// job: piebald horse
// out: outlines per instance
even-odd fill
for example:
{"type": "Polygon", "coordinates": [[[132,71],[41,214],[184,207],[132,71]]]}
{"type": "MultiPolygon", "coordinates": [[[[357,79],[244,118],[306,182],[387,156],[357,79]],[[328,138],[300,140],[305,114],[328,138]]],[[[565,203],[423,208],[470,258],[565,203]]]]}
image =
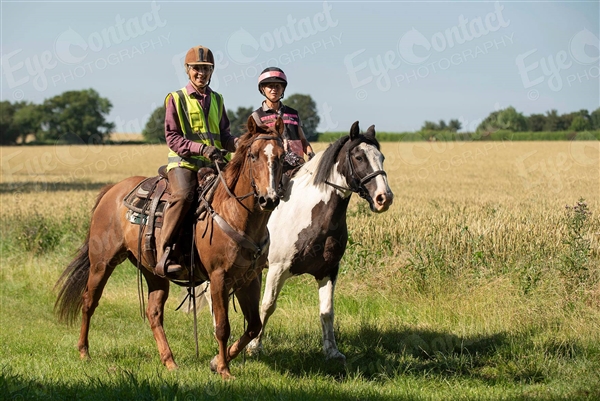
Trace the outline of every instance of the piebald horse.
{"type": "Polygon", "coordinates": [[[296,275],[309,274],[317,279],[320,304],[320,316],[323,338],[323,350],[327,359],[338,359],[345,362],[345,356],[338,350],[334,333],[334,291],[341,259],[345,253],[348,237],[346,214],[351,195],[356,193],[367,201],[372,212],[379,213],[387,211],[393,201],[393,194],[389,186],[383,166],[384,157],[381,153],[374,126],[370,126],[365,134],[360,134],[358,121],[352,125],[348,135],[339,139],[302,166],[292,178],[280,203],[269,219],[268,228],[273,238],[268,257],[268,270],[261,308],[262,331],[247,347],[250,354],[259,352],[262,348],[262,336],[269,318],[275,310],[278,296],[286,280],[296,275]]]}

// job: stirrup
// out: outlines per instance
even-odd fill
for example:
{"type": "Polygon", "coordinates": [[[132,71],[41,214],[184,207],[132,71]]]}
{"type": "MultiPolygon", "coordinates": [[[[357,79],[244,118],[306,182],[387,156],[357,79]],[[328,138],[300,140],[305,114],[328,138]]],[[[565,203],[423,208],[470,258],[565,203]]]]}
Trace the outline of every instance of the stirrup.
{"type": "Polygon", "coordinates": [[[157,263],[154,270],[154,273],[159,276],[164,278],[165,276],[165,265],[168,259],[171,250],[170,246],[166,247],[161,258],[157,263]]]}

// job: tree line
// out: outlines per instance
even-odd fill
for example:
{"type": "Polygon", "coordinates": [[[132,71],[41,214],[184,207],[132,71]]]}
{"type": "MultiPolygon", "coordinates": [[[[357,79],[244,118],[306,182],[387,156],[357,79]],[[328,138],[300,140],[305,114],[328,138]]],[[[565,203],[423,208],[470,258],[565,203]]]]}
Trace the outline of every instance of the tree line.
{"type": "MultiPolygon", "coordinates": [[[[31,135],[37,143],[51,142],[56,143],[107,143],[116,125],[106,119],[112,107],[112,103],[92,89],[77,91],[68,91],[46,100],[40,105],[23,101],[12,103],[8,101],[0,101],[0,145],[24,144],[31,135]]],[[[600,130],[600,107],[590,113],[586,108],[572,113],[559,114],[556,110],[549,110],[544,114],[532,114],[526,117],[512,106],[491,113],[477,126],[476,133],[485,135],[500,131],[525,132],[545,132],[566,131],[575,132],[600,130]]],[[[318,137],[317,127],[320,121],[315,102],[310,95],[294,94],[285,98],[284,103],[298,111],[302,119],[304,132],[309,140],[314,140],[318,137]]],[[[151,143],[164,142],[164,128],[165,108],[163,104],[153,111],[142,132],[144,141],[151,143]]],[[[255,107],[238,107],[237,110],[226,110],[231,124],[231,133],[235,136],[239,136],[244,132],[247,120],[255,107]]],[[[430,132],[446,132],[455,133],[462,128],[461,122],[455,118],[446,123],[443,119],[438,122],[425,121],[419,132],[426,134],[430,132]]]]}
{"type": "MultiPolygon", "coordinates": [[[[284,104],[297,110],[302,121],[304,133],[309,141],[315,139],[318,135],[317,130],[320,120],[317,110],[316,103],[310,95],[300,94],[293,94],[284,100],[284,104]]],[[[142,132],[145,141],[153,143],[165,141],[164,132],[165,106],[163,105],[154,110],[144,128],[142,132]]],[[[246,124],[248,119],[256,107],[246,107],[240,106],[235,110],[227,109],[227,115],[230,121],[230,131],[232,135],[238,137],[244,133],[246,129],[246,124]]]]}
{"type": "MultiPolygon", "coordinates": [[[[556,109],[548,111],[544,114],[533,114],[524,117],[523,113],[517,111],[514,107],[511,106],[504,109],[495,111],[490,114],[477,126],[476,133],[484,134],[491,133],[502,130],[516,132],[548,132],[567,131],[578,132],[592,130],[600,130],[600,107],[590,113],[588,110],[584,109],[574,112],[559,115],[556,109]]],[[[445,120],[441,120],[437,123],[426,120],[420,131],[437,131],[456,132],[462,128],[462,126],[459,120],[451,120],[446,124],[445,120]]]]}
{"type": "Polygon", "coordinates": [[[0,101],[0,144],[7,145],[26,142],[28,136],[33,134],[35,141],[42,142],[52,141],[62,143],[103,143],[108,140],[115,126],[113,122],[108,122],[106,118],[112,107],[112,103],[107,99],[102,97],[93,89],[76,91],[68,91],[46,100],[39,105],[24,101],[12,103],[8,101],[0,101]]]}
{"type": "MultiPolygon", "coordinates": [[[[68,91],[46,100],[41,105],[23,101],[13,103],[6,101],[0,102],[0,145],[24,144],[32,136],[35,142],[42,143],[105,143],[110,140],[110,136],[116,125],[106,120],[113,104],[107,99],[102,97],[93,89],[77,91],[68,91]]],[[[294,94],[285,100],[285,104],[298,110],[303,122],[303,129],[309,140],[315,138],[317,134],[316,129],[320,121],[315,102],[310,95],[294,94]]],[[[142,132],[145,141],[150,143],[165,142],[164,130],[165,108],[163,104],[153,111],[142,132]]],[[[238,136],[245,132],[247,120],[255,108],[251,107],[240,107],[236,110],[226,110],[231,124],[231,134],[238,136]]]]}

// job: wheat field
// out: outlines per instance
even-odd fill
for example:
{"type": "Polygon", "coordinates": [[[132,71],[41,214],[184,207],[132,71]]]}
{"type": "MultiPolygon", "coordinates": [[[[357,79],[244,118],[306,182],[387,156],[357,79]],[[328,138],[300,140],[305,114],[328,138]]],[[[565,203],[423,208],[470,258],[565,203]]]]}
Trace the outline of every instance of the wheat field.
{"type": "MultiPolygon", "coordinates": [[[[258,399],[279,399],[285,393],[292,399],[592,399],[600,395],[600,329],[600,147],[598,142],[441,142],[383,143],[384,165],[395,200],[388,213],[371,214],[365,201],[353,195],[348,212],[349,242],[341,267],[336,293],[336,325],[339,349],[348,356],[348,366],[340,369],[321,361],[316,285],[308,276],[294,279],[285,287],[264,344],[272,349],[262,361],[235,362],[233,368],[242,379],[201,396],[188,397],[200,375],[201,386],[221,386],[205,371],[214,343],[209,327],[204,329],[201,361],[190,360],[189,335],[172,326],[190,321],[172,310],[178,305],[177,293],[169,299],[166,321],[176,351],[192,369],[166,379],[157,372],[156,352],[146,323],[128,321],[138,310],[134,269],[119,274],[106,289],[91,342],[98,344],[105,335],[101,328],[121,333],[100,347],[101,360],[82,376],[72,352],[78,330],[51,323],[54,292],[52,286],[84,238],[90,210],[101,187],[133,175],[152,176],[166,160],[167,148],[163,145],[1,147],[0,219],[2,223],[1,314],[3,349],[0,354],[3,375],[0,390],[18,388],[51,388],[63,398],[84,392],[91,399],[116,396],[132,385],[151,399],[168,383],[164,399],[229,399],[246,399],[248,385],[256,391],[258,399]],[[44,341],[57,342],[62,368],[51,362],[41,368],[28,355],[44,341]],[[103,379],[107,363],[126,372],[142,363],[134,385],[126,379],[103,379]],[[10,324],[31,311],[36,310],[38,328],[19,328],[10,324]],[[126,346],[144,332],[143,352],[132,355],[126,346]],[[87,380],[106,380],[110,389],[104,392],[87,380]],[[32,290],[42,287],[42,304],[32,290]],[[256,376],[264,383],[256,388],[256,376]]],[[[55,351],[40,351],[41,360],[53,361],[55,351]]],[[[238,315],[232,325],[239,331],[243,323],[238,315]]],[[[201,314],[201,319],[210,327],[210,315],[201,314]]],[[[328,145],[316,142],[315,149],[322,150],[328,145]]],[[[41,390],[32,390],[34,394],[49,395],[41,390]]]]}

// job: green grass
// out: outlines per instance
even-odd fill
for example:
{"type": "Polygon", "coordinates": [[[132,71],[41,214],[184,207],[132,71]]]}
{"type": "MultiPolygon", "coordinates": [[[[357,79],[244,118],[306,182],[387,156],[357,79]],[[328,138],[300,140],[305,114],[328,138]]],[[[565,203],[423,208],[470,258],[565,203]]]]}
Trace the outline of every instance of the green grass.
{"type": "MultiPolygon", "coordinates": [[[[292,279],[284,289],[264,342],[266,353],[257,358],[239,357],[230,366],[237,380],[225,382],[209,371],[208,362],[217,351],[210,314],[205,310],[199,314],[199,357],[195,356],[192,316],[174,311],[179,293],[175,287],[167,306],[165,325],[168,337],[180,369],[170,373],[161,365],[150,329],[138,313],[135,268],[127,263],[118,268],[108,284],[92,324],[90,339],[91,361],[80,361],[75,347],[79,329],[58,324],[51,309],[56,295],[52,288],[57,275],[68,260],[68,255],[52,253],[15,263],[23,258],[4,253],[1,285],[0,389],[1,399],[77,399],[86,400],[131,399],[197,400],[204,399],[306,400],[319,399],[335,400],[524,399],[594,399],[600,396],[600,348],[596,338],[580,336],[575,325],[583,319],[599,319],[582,306],[569,312],[534,311],[537,301],[513,294],[498,302],[512,286],[504,280],[466,295],[459,289],[434,294],[366,293],[355,296],[350,289],[351,274],[341,275],[336,306],[338,345],[349,361],[346,366],[325,361],[320,351],[321,344],[316,284],[307,277],[292,279]],[[530,316],[518,316],[522,311],[530,311],[530,316]]],[[[231,310],[232,337],[240,336],[243,329],[241,314],[231,310]]]]}
{"type": "MultiPolygon", "coordinates": [[[[236,380],[224,382],[209,370],[209,362],[217,351],[210,314],[205,309],[198,314],[199,356],[195,355],[192,315],[176,311],[181,293],[174,285],[165,311],[165,329],[180,370],[169,372],[161,364],[149,324],[140,317],[135,268],[128,262],[115,269],[92,321],[90,336],[91,361],[80,361],[76,347],[80,327],[60,325],[52,312],[56,295],[53,285],[74,254],[87,228],[87,205],[59,217],[35,213],[3,217],[0,250],[0,400],[109,400],[113,399],[186,400],[595,400],[600,398],[600,311],[598,301],[598,253],[590,233],[598,233],[598,217],[582,200],[560,210],[549,220],[555,231],[541,229],[526,240],[509,236],[519,227],[505,225],[515,220],[500,210],[443,210],[425,215],[427,222],[417,224],[404,203],[388,216],[371,215],[362,201],[355,200],[349,209],[350,241],[340,272],[336,293],[336,334],[339,350],[347,356],[347,365],[326,361],[321,352],[321,335],[316,284],[309,276],[290,279],[283,290],[264,339],[265,353],[258,357],[238,357],[230,366],[236,380]],[[499,218],[497,228],[488,235],[476,235],[475,226],[466,223],[483,212],[489,225],[499,218]],[[450,215],[466,219],[455,224],[450,215]]],[[[243,317],[230,306],[233,341],[243,333],[243,317]]]]}

